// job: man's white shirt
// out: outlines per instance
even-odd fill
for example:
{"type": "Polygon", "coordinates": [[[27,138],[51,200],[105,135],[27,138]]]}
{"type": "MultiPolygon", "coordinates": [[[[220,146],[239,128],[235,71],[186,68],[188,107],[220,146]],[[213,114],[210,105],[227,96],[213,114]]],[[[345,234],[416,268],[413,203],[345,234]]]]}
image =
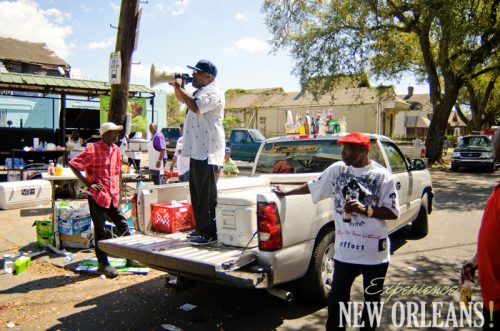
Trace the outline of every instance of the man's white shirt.
{"type": "Polygon", "coordinates": [[[225,152],[225,136],[222,122],[224,117],[225,96],[222,90],[213,82],[196,91],[194,95],[196,103],[201,113],[197,114],[189,110],[186,115],[186,119],[184,127],[184,142],[182,152],[182,156],[200,160],[208,159],[208,164],[222,166],[225,152]]]}
{"type": "Polygon", "coordinates": [[[386,221],[362,214],[353,213],[349,223],[343,221],[343,209],[345,205],[345,191],[352,192],[364,206],[381,207],[387,207],[397,216],[399,216],[399,205],[394,182],[389,172],[383,167],[374,161],[362,168],[355,168],[340,161],[331,165],[316,179],[312,180],[308,184],[312,199],[314,203],[331,196],[333,204],[334,218],[336,230],[335,237],[335,259],[342,262],[368,265],[372,265],[389,262],[390,258],[390,244],[388,236],[388,229],[386,221]]]}

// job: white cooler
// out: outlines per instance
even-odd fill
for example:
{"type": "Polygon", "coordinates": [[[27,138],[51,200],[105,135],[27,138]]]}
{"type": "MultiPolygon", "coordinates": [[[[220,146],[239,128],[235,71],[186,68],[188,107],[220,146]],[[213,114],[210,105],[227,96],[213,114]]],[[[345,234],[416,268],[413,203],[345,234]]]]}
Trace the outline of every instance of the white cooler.
{"type": "Polygon", "coordinates": [[[217,199],[216,216],[216,222],[218,242],[225,245],[240,247],[252,247],[258,245],[258,237],[254,234],[257,230],[257,225],[256,206],[257,194],[263,193],[263,188],[253,190],[246,190],[239,192],[220,194],[217,199]]]}
{"type": "Polygon", "coordinates": [[[0,183],[0,209],[9,209],[31,207],[51,203],[52,189],[50,181],[43,180],[32,180],[9,182],[0,183]]]}

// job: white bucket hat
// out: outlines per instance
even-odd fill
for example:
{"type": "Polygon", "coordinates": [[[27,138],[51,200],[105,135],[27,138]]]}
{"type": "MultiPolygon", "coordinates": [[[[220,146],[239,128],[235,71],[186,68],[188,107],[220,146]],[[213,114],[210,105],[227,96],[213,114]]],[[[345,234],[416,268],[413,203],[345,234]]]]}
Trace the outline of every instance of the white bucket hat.
{"type": "Polygon", "coordinates": [[[119,131],[123,130],[123,126],[114,124],[115,123],[109,122],[105,122],[107,123],[102,124],[101,129],[100,127],[99,132],[101,136],[105,134],[106,132],[111,131],[119,131]]]}

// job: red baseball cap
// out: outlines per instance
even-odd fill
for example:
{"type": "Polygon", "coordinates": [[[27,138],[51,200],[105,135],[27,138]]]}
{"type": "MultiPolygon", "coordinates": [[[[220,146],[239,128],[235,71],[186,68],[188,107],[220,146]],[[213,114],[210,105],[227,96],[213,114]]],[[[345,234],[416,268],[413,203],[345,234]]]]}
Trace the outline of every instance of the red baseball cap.
{"type": "Polygon", "coordinates": [[[366,135],[362,133],[358,132],[353,132],[346,135],[337,141],[337,143],[342,144],[343,144],[347,143],[360,145],[368,150],[370,150],[370,138],[366,135]]]}

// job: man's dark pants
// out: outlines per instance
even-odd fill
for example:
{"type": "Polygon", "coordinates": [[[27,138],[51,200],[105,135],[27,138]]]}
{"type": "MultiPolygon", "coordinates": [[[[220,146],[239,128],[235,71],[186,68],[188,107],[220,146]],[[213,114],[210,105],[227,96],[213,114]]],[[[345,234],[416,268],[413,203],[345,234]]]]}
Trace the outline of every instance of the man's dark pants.
{"type": "Polygon", "coordinates": [[[207,159],[202,161],[191,158],[190,161],[189,180],[189,184],[191,200],[198,233],[207,238],[216,238],[217,236],[215,218],[215,213],[217,194],[217,184],[220,168],[219,166],[209,164],[207,159]]]}
{"type": "Polygon", "coordinates": [[[107,220],[113,223],[116,227],[116,234],[119,236],[126,236],[130,234],[128,222],[126,216],[117,208],[111,204],[109,208],[105,208],[97,204],[92,197],[88,196],[89,209],[94,227],[95,243],[95,250],[97,259],[99,264],[109,265],[107,254],[99,248],[99,241],[102,240],[111,238],[111,233],[105,229],[105,221],[107,220]]]}
{"type": "Polygon", "coordinates": [[[178,176],[179,182],[188,182],[189,180],[189,170],[187,171],[183,174],[178,176]]]}
{"type": "MultiPolygon", "coordinates": [[[[385,277],[388,267],[388,263],[373,265],[363,265],[347,263],[334,260],[334,272],[332,285],[328,300],[328,317],[326,327],[327,330],[345,330],[347,321],[342,315],[342,327],[340,327],[340,304],[342,303],[347,311],[350,298],[350,291],[355,278],[361,274],[363,275],[363,281],[365,305],[363,309],[361,324],[364,322],[364,327],[360,330],[374,330],[376,326],[371,327],[366,308],[366,304],[369,303],[374,307],[372,303],[379,303],[385,277]]],[[[356,321],[348,321],[353,324],[356,321]]]]}
{"type": "Polygon", "coordinates": [[[160,170],[150,170],[151,178],[153,181],[155,185],[161,185],[165,184],[164,175],[160,170]]]}

